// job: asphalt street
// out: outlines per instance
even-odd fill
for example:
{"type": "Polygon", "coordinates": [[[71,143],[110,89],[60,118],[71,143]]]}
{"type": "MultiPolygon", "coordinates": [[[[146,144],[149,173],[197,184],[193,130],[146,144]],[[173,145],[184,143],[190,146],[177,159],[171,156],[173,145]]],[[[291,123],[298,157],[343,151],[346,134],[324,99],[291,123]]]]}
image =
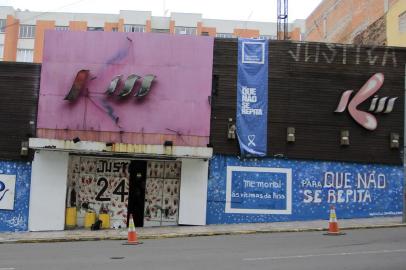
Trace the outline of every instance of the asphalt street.
{"type": "Polygon", "coordinates": [[[0,244],[0,270],[13,270],[22,269],[26,270],[81,269],[95,269],[99,270],[112,269],[116,270],[125,269],[151,269],[156,270],[163,269],[168,270],[233,269],[300,270],[335,269],[406,270],[406,228],[391,228],[385,229],[353,230],[342,236],[326,236],[321,232],[254,234],[227,236],[176,238],[153,240],[146,240],[142,245],[134,246],[122,245],[123,241],[101,241],[27,244],[0,244]]]}

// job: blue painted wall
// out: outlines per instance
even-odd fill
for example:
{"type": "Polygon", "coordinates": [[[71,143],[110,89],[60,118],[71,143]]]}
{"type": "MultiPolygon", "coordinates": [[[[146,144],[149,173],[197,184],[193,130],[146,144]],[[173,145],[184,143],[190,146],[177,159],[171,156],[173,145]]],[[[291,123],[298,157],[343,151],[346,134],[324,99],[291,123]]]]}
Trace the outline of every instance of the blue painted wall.
{"type": "Polygon", "coordinates": [[[240,160],[236,157],[216,155],[210,162],[208,185],[207,224],[287,221],[328,219],[330,205],[335,205],[337,212],[338,218],[358,218],[401,215],[402,211],[403,171],[402,166],[393,166],[373,164],[364,164],[333,162],[305,161],[276,159],[240,160]]]}
{"type": "Polygon", "coordinates": [[[15,195],[14,206],[14,210],[0,210],[0,232],[15,231],[28,231],[29,197],[30,191],[31,167],[31,163],[27,162],[0,161],[0,174],[16,175],[15,195]]]}

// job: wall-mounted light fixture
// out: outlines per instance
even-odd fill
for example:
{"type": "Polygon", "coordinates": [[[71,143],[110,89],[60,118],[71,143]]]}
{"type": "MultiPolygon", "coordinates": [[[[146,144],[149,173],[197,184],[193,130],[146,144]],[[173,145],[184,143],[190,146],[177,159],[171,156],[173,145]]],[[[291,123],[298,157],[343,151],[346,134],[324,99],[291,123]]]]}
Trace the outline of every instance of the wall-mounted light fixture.
{"type": "Polygon", "coordinates": [[[75,137],[74,139],[73,137],[73,141],[75,144],[81,141],[79,137],[75,137]]]}
{"type": "Polygon", "coordinates": [[[287,139],[286,137],[287,142],[291,143],[295,142],[295,128],[293,127],[287,127],[287,139]]]}
{"type": "Polygon", "coordinates": [[[22,156],[27,156],[28,154],[29,145],[28,141],[24,141],[21,143],[21,147],[20,154],[22,156]]]}
{"type": "Polygon", "coordinates": [[[112,151],[113,142],[107,142],[105,143],[106,147],[105,151],[112,151]]]}
{"type": "Polygon", "coordinates": [[[346,146],[350,145],[349,131],[347,130],[341,130],[340,143],[342,146],[346,146]]]}
{"type": "Polygon", "coordinates": [[[236,129],[236,125],[234,123],[233,125],[233,120],[234,119],[230,118],[228,120],[228,127],[227,138],[228,140],[232,140],[236,139],[236,132],[235,134],[236,129]]]}
{"type": "Polygon", "coordinates": [[[164,144],[165,147],[172,147],[173,146],[173,142],[171,141],[165,141],[164,144]]]}
{"type": "Polygon", "coordinates": [[[399,147],[399,139],[400,137],[398,133],[390,133],[390,148],[394,149],[398,149],[399,147]]]}

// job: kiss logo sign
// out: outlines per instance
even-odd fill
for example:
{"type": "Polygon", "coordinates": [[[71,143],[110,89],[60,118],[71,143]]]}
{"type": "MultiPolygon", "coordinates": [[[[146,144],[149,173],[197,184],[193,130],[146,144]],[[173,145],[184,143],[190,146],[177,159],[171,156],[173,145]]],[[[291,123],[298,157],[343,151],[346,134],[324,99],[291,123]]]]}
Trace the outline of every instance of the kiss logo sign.
{"type": "MultiPolygon", "coordinates": [[[[135,74],[130,74],[127,78],[123,86],[117,95],[121,97],[126,97],[131,93],[135,86],[136,82],[142,79],[142,82],[140,87],[136,92],[134,96],[138,97],[142,97],[147,95],[151,88],[152,83],[157,76],[150,74],[144,76],[144,78],[135,74]]],[[[87,83],[89,79],[90,70],[80,70],[76,76],[69,92],[63,99],[71,101],[75,101],[86,88],[87,83]]],[[[121,83],[122,75],[118,75],[113,78],[104,94],[113,95],[120,87],[121,83]]],[[[97,79],[95,78],[90,78],[90,80],[97,79]]]]}
{"type": "MultiPolygon", "coordinates": [[[[88,92],[87,85],[88,81],[97,78],[89,78],[90,72],[89,70],[80,70],[76,75],[76,76],[69,92],[65,97],[64,100],[67,100],[71,102],[75,101],[79,98],[82,93],[85,93],[85,97],[91,100],[94,105],[105,112],[118,126],[119,117],[116,114],[112,106],[109,105],[106,100],[97,101],[92,99],[92,97],[88,95],[89,91],[88,92]]],[[[136,97],[143,97],[147,95],[150,91],[152,83],[157,76],[151,74],[143,76],[144,78],[135,74],[130,74],[127,78],[123,86],[117,95],[122,98],[129,96],[132,91],[135,87],[136,82],[141,79],[142,79],[141,85],[134,95],[136,97]]],[[[121,84],[122,75],[114,77],[105,91],[105,94],[110,96],[114,94],[120,88],[121,84]]]]}
{"type": "MultiPolygon", "coordinates": [[[[351,94],[355,91],[351,90],[345,91],[342,95],[339,103],[335,111],[335,112],[340,113],[344,112],[347,107],[348,111],[353,119],[359,124],[365,128],[372,131],[376,129],[378,124],[375,116],[371,113],[358,109],[358,106],[371,97],[382,87],[384,80],[384,75],[381,73],[376,73],[363,85],[355,95],[355,96],[351,98],[351,94]]],[[[388,99],[388,97],[379,98],[377,95],[372,100],[368,111],[375,113],[384,113],[386,114],[392,112],[397,97],[392,98],[388,99]]]]}

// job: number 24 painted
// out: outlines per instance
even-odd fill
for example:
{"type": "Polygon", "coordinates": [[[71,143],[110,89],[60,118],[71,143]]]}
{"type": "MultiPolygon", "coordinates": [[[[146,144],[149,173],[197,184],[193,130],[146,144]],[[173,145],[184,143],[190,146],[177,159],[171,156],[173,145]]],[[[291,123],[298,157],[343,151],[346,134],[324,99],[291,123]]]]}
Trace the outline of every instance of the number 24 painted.
{"type": "MultiPolygon", "coordinates": [[[[107,197],[103,197],[103,196],[107,189],[109,184],[107,179],[103,177],[102,177],[98,179],[97,184],[98,186],[102,186],[102,187],[97,195],[95,199],[97,201],[111,201],[111,198],[107,197]]],[[[121,202],[124,202],[126,194],[127,196],[128,194],[129,193],[125,191],[125,179],[122,179],[111,194],[118,195],[121,197],[121,202]]]]}

